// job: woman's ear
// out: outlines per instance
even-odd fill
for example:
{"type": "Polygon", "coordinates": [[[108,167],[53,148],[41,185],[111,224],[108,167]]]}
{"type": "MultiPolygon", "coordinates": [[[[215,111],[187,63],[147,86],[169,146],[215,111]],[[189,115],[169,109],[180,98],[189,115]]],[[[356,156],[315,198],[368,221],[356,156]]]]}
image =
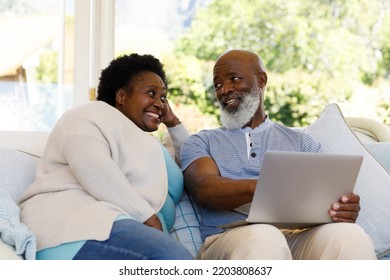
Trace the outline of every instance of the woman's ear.
{"type": "Polygon", "coordinates": [[[259,85],[262,89],[263,88],[266,86],[267,82],[267,74],[263,71],[262,71],[257,75],[258,79],[259,85]]]}
{"type": "Polygon", "coordinates": [[[124,90],[120,88],[121,89],[118,89],[115,96],[115,100],[117,104],[122,105],[124,104],[125,97],[125,93],[126,94],[124,90]]]}

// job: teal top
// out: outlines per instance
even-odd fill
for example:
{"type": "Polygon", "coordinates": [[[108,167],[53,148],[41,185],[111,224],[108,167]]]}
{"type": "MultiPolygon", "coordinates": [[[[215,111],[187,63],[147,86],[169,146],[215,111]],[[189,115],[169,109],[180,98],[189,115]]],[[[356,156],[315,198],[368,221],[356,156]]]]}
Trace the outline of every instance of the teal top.
{"type": "MultiPolygon", "coordinates": [[[[179,201],[183,191],[184,182],[182,172],[165,147],[161,144],[167,170],[168,184],[168,194],[162,208],[157,214],[161,222],[164,232],[169,233],[174,225],[176,214],[176,210],[175,206],[179,201]]],[[[48,248],[38,251],[36,258],[38,260],[71,260],[73,258],[86,242],[86,240],[81,240],[62,244],[55,247],[48,248]]],[[[129,216],[121,215],[116,218],[115,221],[123,219],[133,219],[129,216]]]]}
{"type": "Polygon", "coordinates": [[[161,144],[165,160],[166,167],[167,171],[168,183],[168,194],[164,204],[160,211],[157,214],[161,221],[164,231],[169,233],[174,225],[176,214],[176,207],[182,195],[184,186],[184,181],[182,171],[173,159],[166,148],[161,144]]]}

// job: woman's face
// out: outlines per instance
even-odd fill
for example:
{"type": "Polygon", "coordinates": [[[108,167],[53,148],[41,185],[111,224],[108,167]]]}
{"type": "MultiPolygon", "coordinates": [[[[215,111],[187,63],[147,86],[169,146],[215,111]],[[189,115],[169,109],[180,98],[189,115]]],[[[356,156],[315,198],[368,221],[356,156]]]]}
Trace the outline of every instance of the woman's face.
{"type": "Polygon", "coordinates": [[[116,97],[116,108],[118,109],[141,129],[148,132],[152,132],[157,130],[160,123],[161,114],[166,104],[167,89],[161,78],[153,72],[146,71],[138,73],[130,82],[127,88],[118,90],[116,97]]]}

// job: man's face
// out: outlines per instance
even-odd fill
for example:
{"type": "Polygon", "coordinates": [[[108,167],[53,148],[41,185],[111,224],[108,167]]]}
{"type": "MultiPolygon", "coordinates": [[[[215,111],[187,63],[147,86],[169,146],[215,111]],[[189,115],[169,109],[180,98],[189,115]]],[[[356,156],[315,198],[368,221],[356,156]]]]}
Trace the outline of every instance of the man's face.
{"type": "Polygon", "coordinates": [[[259,89],[256,85],[248,92],[241,92],[241,96],[239,104],[235,110],[230,110],[220,102],[219,104],[221,111],[221,122],[224,127],[230,130],[235,129],[239,129],[243,127],[249,123],[252,118],[256,113],[260,105],[260,100],[259,89]]]}
{"type": "Polygon", "coordinates": [[[214,86],[215,94],[221,109],[221,121],[224,127],[228,129],[236,129],[245,126],[255,114],[261,103],[261,95],[263,94],[263,90],[258,85],[256,75],[251,67],[244,63],[238,58],[222,58],[216,62],[214,69],[214,86]]]}

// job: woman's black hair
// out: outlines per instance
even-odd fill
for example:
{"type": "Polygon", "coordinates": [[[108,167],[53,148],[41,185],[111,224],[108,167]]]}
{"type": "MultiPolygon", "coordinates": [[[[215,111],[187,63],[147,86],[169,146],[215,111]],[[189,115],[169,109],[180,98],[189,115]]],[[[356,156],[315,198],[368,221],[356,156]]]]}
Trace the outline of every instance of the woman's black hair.
{"type": "Polygon", "coordinates": [[[135,76],[141,72],[148,71],[155,73],[161,78],[167,88],[167,81],[165,72],[162,64],[158,59],[151,55],[140,55],[136,53],[128,55],[123,55],[113,60],[106,68],[101,71],[97,93],[97,100],[103,101],[115,107],[116,102],[115,99],[117,90],[121,88],[125,88],[132,79],[135,76]]]}

